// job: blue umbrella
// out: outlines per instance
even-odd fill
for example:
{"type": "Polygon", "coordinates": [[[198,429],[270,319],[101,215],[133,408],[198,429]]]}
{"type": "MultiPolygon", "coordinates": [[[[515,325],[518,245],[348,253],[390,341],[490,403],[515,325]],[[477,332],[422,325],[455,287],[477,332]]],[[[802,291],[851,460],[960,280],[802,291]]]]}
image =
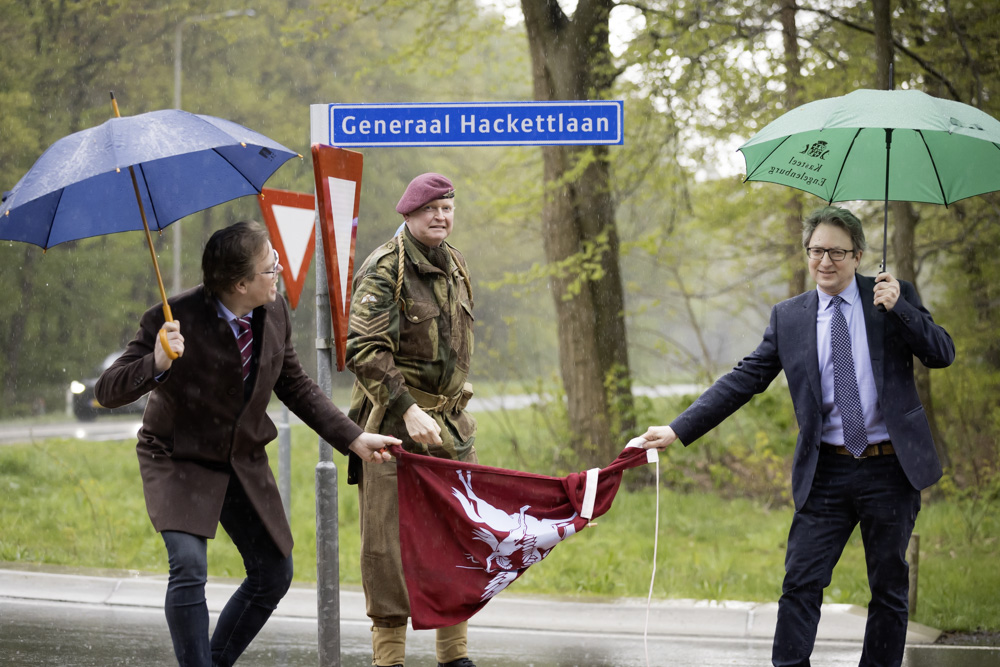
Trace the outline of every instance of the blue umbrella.
{"type": "Polygon", "coordinates": [[[176,110],[163,110],[121,118],[113,93],[111,97],[116,117],[96,127],[74,133],[52,144],[10,192],[5,193],[0,208],[0,239],[32,243],[45,249],[63,242],[118,232],[145,230],[160,290],[167,322],[172,320],[149,229],[159,230],[192,213],[242,196],[259,194],[264,183],[282,164],[299,154],[250,129],[223,119],[176,110]]]}

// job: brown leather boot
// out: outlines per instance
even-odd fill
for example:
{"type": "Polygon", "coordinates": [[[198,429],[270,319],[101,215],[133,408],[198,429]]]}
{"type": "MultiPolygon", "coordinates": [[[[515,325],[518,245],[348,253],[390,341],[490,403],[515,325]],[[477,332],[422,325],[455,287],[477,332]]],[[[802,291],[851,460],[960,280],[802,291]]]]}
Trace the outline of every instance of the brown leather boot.
{"type": "Polygon", "coordinates": [[[476,667],[474,663],[467,657],[463,657],[456,660],[445,663],[438,663],[438,667],[476,667]]]}

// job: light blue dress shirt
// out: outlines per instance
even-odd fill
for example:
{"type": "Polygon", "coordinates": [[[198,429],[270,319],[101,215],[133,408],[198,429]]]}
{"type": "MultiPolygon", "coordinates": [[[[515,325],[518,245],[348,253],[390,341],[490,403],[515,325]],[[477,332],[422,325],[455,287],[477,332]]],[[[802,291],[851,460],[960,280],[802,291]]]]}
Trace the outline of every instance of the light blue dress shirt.
{"type": "MultiPolygon", "coordinates": [[[[881,442],[889,439],[874,380],[863,310],[856,281],[852,280],[847,288],[838,295],[845,301],[841,307],[849,328],[853,358],[869,444],[881,442]]],[[[817,288],[819,299],[816,325],[818,362],[821,376],[823,421],[822,442],[837,445],[844,445],[841,413],[834,402],[834,372],[831,345],[832,296],[817,288]]]]}
{"type": "MultiPolygon", "coordinates": [[[[219,317],[227,321],[234,335],[234,338],[238,339],[239,335],[239,328],[235,321],[238,317],[233,313],[218,299],[216,299],[217,312],[219,317]]],[[[244,316],[252,322],[253,311],[244,316]]]]}

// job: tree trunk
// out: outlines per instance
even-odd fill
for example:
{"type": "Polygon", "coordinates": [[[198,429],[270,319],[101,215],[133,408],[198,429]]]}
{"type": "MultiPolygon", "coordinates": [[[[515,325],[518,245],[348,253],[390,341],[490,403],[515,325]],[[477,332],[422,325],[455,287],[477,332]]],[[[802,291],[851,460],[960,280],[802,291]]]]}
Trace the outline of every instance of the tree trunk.
{"type": "Polygon", "coordinates": [[[892,41],[892,33],[890,0],[872,0],[873,8],[874,31],[875,45],[874,51],[876,62],[876,89],[889,90],[894,88],[890,67],[894,59],[894,49],[892,41]]]}
{"type": "MultiPolygon", "coordinates": [[[[796,15],[797,8],[796,0],[781,0],[779,15],[782,27],[785,73],[785,97],[786,109],[794,109],[801,104],[800,93],[801,61],[799,55],[796,15]]],[[[785,205],[786,214],[785,223],[788,240],[785,248],[789,271],[788,294],[789,298],[805,292],[807,265],[802,261],[801,238],[803,211],[802,199],[798,191],[792,189],[785,205]]]]}
{"type": "MultiPolygon", "coordinates": [[[[604,465],[619,453],[628,431],[635,427],[625,321],[625,303],[619,261],[619,250],[607,147],[542,147],[545,191],[542,214],[546,257],[550,265],[579,266],[571,260],[596,249],[593,266],[559,271],[551,280],[557,316],[561,375],[568,402],[568,415],[576,451],[588,465],[604,465]]],[[[554,0],[521,0],[532,59],[534,98],[542,101],[597,99],[606,97],[614,79],[608,37],[608,22],[612,3],[608,0],[581,0],[571,20],[554,0]]]]}

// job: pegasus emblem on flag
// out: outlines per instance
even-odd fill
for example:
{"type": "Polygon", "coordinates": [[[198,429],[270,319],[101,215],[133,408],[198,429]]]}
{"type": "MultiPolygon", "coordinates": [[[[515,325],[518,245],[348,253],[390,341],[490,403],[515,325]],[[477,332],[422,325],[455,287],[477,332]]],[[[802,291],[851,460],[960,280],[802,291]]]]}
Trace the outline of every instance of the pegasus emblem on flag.
{"type": "Polygon", "coordinates": [[[485,558],[466,553],[467,558],[489,574],[495,573],[483,592],[480,600],[488,600],[504,589],[517,578],[520,571],[545,558],[555,545],[575,533],[574,519],[579,516],[576,512],[564,519],[540,519],[529,514],[530,505],[523,505],[516,514],[510,514],[486,502],[472,490],[472,471],[457,471],[464,492],[452,486],[452,494],[459,502],[470,520],[481,525],[473,530],[473,538],[486,544],[490,550],[485,558]]]}

